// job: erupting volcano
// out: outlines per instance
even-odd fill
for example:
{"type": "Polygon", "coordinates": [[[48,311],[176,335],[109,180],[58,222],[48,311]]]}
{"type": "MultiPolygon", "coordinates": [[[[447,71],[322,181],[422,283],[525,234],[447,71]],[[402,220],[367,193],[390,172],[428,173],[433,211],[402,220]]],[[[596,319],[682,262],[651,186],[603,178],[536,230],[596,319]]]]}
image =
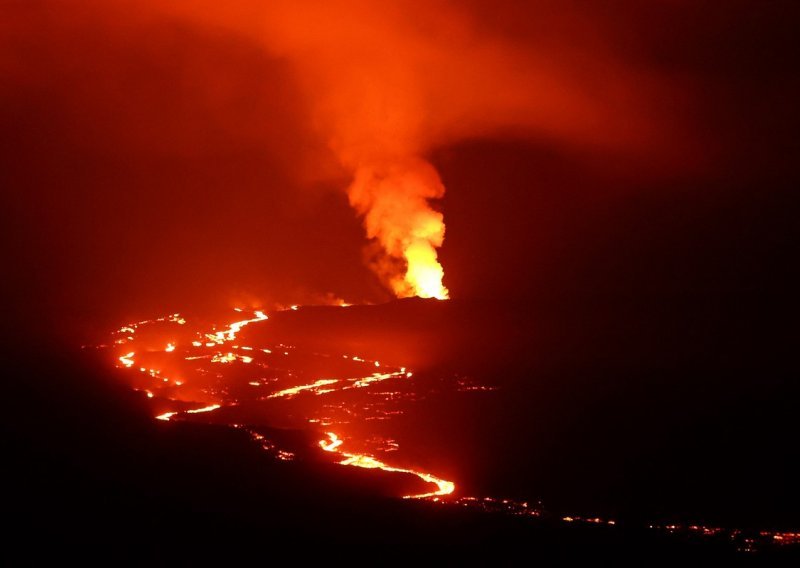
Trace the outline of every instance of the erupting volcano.
{"type": "Polygon", "coordinates": [[[419,159],[410,159],[378,166],[361,166],[356,173],[356,178],[348,191],[350,202],[363,217],[368,237],[377,240],[381,248],[369,261],[372,268],[399,298],[414,297],[447,299],[449,293],[442,283],[444,272],[437,259],[437,248],[443,245],[445,229],[443,215],[430,207],[428,199],[441,199],[444,195],[444,187],[432,166],[419,159]]]}
{"type": "Polygon", "coordinates": [[[794,64],[796,2],[747,2],[717,7],[695,2],[564,2],[501,0],[192,0],[14,0],[0,3],[0,185],[3,189],[4,402],[4,484],[11,564],[32,564],[118,559],[134,565],[238,565],[239,559],[350,555],[360,559],[430,564],[535,562],[552,555],[556,564],[623,562],[725,565],[745,555],[796,559],[800,550],[800,468],[792,456],[799,436],[796,303],[798,82],[794,64]]]}

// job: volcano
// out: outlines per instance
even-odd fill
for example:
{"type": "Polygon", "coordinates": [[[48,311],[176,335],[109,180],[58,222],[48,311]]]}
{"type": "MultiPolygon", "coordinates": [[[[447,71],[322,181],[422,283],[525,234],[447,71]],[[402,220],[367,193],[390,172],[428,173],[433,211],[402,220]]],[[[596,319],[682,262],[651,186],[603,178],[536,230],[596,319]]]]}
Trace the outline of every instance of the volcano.
{"type": "Polygon", "coordinates": [[[525,561],[725,564],[770,558],[800,564],[800,471],[794,457],[798,437],[797,306],[799,84],[795,69],[797,2],[736,2],[722,10],[700,2],[594,2],[291,0],[18,2],[0,2],[0,182],[4,199],[2,230],[3,510],[7,517],[2,559],[13,565],[64,563],[234,565],[258,561],[498,564],[525,561]]]}

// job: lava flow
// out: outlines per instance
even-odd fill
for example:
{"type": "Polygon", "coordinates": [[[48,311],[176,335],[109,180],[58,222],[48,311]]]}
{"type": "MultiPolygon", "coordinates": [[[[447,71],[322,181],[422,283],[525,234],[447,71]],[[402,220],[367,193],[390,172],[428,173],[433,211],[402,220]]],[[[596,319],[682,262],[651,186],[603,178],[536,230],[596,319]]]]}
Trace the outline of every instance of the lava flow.
{"type": "MultiPolygon", "coordinates": [[[[392,452],[393,460],[406,461],[395,435],[388,437],[392,420],[403,415],[405,405],[425,397],[426,388],[406,367],[394,367],[356,355],[342,354],[332,357],[327,354],[306,353],[289,344],[242,345],[239,334],[248,325],[264,322],[270,318],[263,311],[255,311],[252,316],[218,328],[212,325],[210,330],[194,326],[178,314],[123,326],[115,334],[114,347],[117,366],[135,373],[131,378],[133,388],[144,392],[153,405],[155,418],[162,421],[186,420],[205,413],[208,422],[220,423],[216,411],[225,407],[236,415],[236,406],[257,407],[264,418],[255,418],[256,426],[304,429],[335,426],[359,451],[341,452],[342,440],[333,432],[319,432],[327,437],[318,444],[326,452],[338,454],[340,465],[411,475],[434,486],[432,491],[401,496],[414,499],[439,498],[455,493],[455,483],[407,465],[391,464],[376,454],[392,452]],[[324,368],[331,376],[315,377],[310,369],[324,368]]],[[[293,459],[294,453],[281,449],[248,426],[252,437],[279,459],[293,459]]],[[[468,392],[476,387],[460,378],[452,382],[454,392],[468,392]]],[[[230,426],[241,427],[239,417],[228,421],[230,426]]]]}
{"type": "MultiPolygon", "coordinates": [[[[242,343],[261,336],[256,332],[243,339],[243,330],[268,325],[268,314],[254,310],[252,316],[221,326],[190,322],[179,314],[128,324],[115,331],[112,345],[101,346],[111,351],[117,367],[126,371],[132,388],[145,394],[156,419],[166,422],[188,420],[227,425],[247,432],[258,446],[277,460],[290,461],[308,455],[304,448],[282,447],[264,434],[265,429],[311,431],[318,441],[312,450],[336,456],[336,464],[414,477],[432,486],[430,491],[396,495],[405,499],[423,499],[456,507],[517,516],[543,517],[543,506],[530,506],[527,502],[487,497],[456,496],[456,484],[414,466],[415,453],[409,453],[405,446],[414,444],[413,434],[410,438],[404,416],[417,401],[440,396],[436,404],[453,404],[464,397],[479,396],[495,388],[462,376],[432,377],[358,355],[308,352],[296,346],[253,339],[251,346],[242,343]],[[341,450],[347,439],[348,451],[341,450]]],[[[800,533],[769,531],[751,533],[736,529],[691,524],[681,525],[671,523],[647,525],[658,532],[727,539],[741,551],[750,552],[762,546],[783,546],[800,542],[800,533]]],[[[560,523],[615,526],[616,520],[589,515],[560,515],[560,523]]],[[[435,465],[437,455],[425,457],[435,465]]],[[[302,309],[292,305],[291,311],[302,309]]]]}
{"type": "Polygon", "coordinates": [[[409,469],[399,468],[390,466],[371,456],[362,454],[355,454],[339,451],[342,442],[335,433],[327,433],[328,439],[319,442],[320,447],[324,450],[330,452],[338,453],[345,458],[339,462],[342,465],[352,466],[369,469],[379,469],[390,472],[413,474],[426,482],[434,484],[438,487],[437,491],[420,494],[405,495],[404,498],[408,499],[415,498],[419,499],[431,497],[438,497],[452,494],[455,489],[455,484],[450,481],[440,479],[430,474],[420,472],[409,469]]]}

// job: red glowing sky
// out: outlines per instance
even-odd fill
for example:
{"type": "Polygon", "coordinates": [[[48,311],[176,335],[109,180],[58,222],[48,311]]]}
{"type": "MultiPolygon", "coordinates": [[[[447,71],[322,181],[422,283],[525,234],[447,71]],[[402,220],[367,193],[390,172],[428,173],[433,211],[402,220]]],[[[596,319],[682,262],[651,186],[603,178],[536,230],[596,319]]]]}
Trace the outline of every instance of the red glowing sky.
{"type": "Polygon", "coordinates": [[[442,204],[448,233],[440,257],[446,269],[445,283],[456,297],[558,298],[565,294],[635,297],[645,302],[719,285],[752,288],[762,280],[781,281],[792,219],[797,80],[788,63],[792,34],[788,3],[737,2],[721,11],[685,2],[574,5],[551,2],[402,2],[268,3],[242,0],[232,3],[202,2],[5,2],[0,10],[2,186],[6,197],[4,231],[6,293],[22,311],[57,315],[64,329],[85,321],[109,324],[146,315],[222,303],[306,302],[329,293],[349,299],[379,301],[391,297],[363,263],[364,234],[343,193],[352,180],[354,162],[373,155],[419,155],[436,167],[448,191],[442,204]]]}

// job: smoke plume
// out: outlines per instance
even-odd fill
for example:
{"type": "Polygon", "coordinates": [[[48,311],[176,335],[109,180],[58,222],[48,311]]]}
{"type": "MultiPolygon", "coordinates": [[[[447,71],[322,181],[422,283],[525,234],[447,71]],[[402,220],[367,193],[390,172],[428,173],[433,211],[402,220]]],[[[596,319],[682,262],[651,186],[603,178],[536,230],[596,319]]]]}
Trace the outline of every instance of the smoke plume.
{"type": "Polygon", "coordinates": [[[482,26],[476,15],[447,2],[395,2],[294,0],[270,3],[265,9],[262,41],[292,62],[309,103],[314,123],[354,179],[348,190],[349,202],[362,218],[367,234],[380,246],[368,248],[370,265],[395,295],[446,298],[449,293],[442,283],[444,272],[436,257],[445,237],[444,216],[435,207],[446,191],[436,171],[425,158],[431,148],[463,139],[515,129],[566,140],[578,146],[631,147],[642,144],[650,127],[640,96],[653,86],[649,78],[629,72],[609,52],[596,29],[573,16],[556,21],[556,31],[534,30],[525,41],[510,41],[482,26]]]}
{"type": "Polygon", "coordinates": [[[398,297],[416,296],[443,299],[448,298],[448,291],[442,284],[444,272],[437,259],[437,248],[443,244],[445,227],[442,213],[431,208],[429,200],[441,198],[444,194],[444,188],[435,169],[425,161],[414,157],[394,158],[382,164],[364,164],[357,168],[354,181],[348,190],[350,203],[363,218],[368,238],[377,240],[381,247],[371,260],[370,265],[383,281],[387,283],[398,297]]]}
{"type": "MultiPolygon", "coordinates": [[[[212,33],[226,34],[263,48],[268,55],[287,63],[299,90],[309,125],[324,141],[352,180],[347,191],[350,203],[362,219],[369,239],[367,262],[396,296],[448,297],[437,253],[445,238],[444,216],[437,206],[446,190],[430,159],[433,150],[462,140],[508,134],[551,140],[577,149],[652,156],[654,147],[666,146],[671,132],[657,116],[653,101],[674,100],[674,90],[652,75],[624,61],[612,47],[613,25],[597,13],[589,14],[543,1],[526,3],[524,10],[512,2],[450,2],[446,0],[377,2],[370,0],[234,0],[227,2],[168,0],[143,6],[140,1],[99,2],[94,10],[120,18],[172,20],[178,25],[192,24],[212,33]]],[[[296,162],[307,164],[308,157],[298,156],[296,162]]]]}

